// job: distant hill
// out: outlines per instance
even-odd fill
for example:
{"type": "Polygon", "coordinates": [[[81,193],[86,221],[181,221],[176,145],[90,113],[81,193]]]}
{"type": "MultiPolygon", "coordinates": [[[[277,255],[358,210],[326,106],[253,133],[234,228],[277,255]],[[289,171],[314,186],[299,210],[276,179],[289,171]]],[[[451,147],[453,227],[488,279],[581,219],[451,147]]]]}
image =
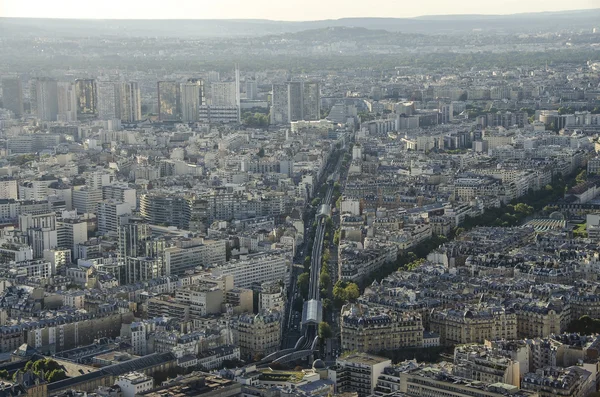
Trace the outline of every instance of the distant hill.
{"type": "Polygon", "coordinates": [[[573,11],[530,13],[506,15],[452,15],[426,16],[414,18],[346,18],[331,20],[296,22],[261,20],[97,20],[59,19],[9,18],[0,18],[0,32],[7,36],[57,36],[76,37],[105,36],[186,37],[245,37],[275,35],[336,27],[346,27],[395,32],[430,34],[443,34],[464,33],[474,31],[516,33],[521,32],[552,31],[571,29],[590,30],[594,27],[600,27],[600,9],[573,11]]]}

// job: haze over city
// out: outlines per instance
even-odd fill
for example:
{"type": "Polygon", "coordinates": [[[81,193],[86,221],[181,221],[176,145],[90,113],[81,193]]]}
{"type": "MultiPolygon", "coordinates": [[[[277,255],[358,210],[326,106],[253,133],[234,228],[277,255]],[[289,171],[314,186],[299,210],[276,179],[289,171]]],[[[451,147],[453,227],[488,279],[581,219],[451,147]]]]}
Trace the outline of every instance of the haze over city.
{"type": "Polygon", "coordinates": [[[600,397],[600,4],[596,1],[314,1],[76,1],[0,1],[0,397],[600,397]]]}
{"type": "Polygon", "coordinates": [[[299,21],[363,17],[408,18],[435,15],[478,14],[497,14],[502,15],[520,13],[575,10],[599,8],[597,0],[576,0],[567,2],[556,0],[508,0],[493,2],[484,2],[476,0],[465,0],[454,2],[439,0],[428,0],[413,2],[379,1],[370,2],[339,0],[322,1],[314,0],[287,0],[283,1],[261,0],[252,1],[234,0],[208,1],[173,0],[167,3],[157,0],[108,0],[88,5],[76,0],[57,0],[53,1],[35,0],[26,2],[15,0],[4,0],[0,6],[0,17],[61,18],[122,19],[263,19],[287,21],[299,21]]]}

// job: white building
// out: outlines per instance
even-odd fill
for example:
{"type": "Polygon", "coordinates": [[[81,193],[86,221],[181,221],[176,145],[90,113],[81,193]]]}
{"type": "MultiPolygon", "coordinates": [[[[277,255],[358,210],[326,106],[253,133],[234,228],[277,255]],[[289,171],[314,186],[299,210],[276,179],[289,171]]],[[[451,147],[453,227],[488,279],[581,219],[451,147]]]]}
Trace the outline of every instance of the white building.
{"type": "Polygon", "coordinates": [[[211,88],[211,104],[214,106],[225,106],[236,107],[237,105],[236,82],[214,82],[210,84],[211,88]]]}
{"type": "Polygon", "coordinates": [[[137,207],[136,194],[136,189],[130,188],[127,184],[117,183],[102,186],[102,194],[103,200],[108,200],[113,199],[128,204],[133,211],[137,207]]]}
{"type": "Polygon", "coordinates": [[[18,193],[17,180],[6,179],[4,180],[0,180],[0,199],[18,199],[18,193]]]}
{"type": "Polygon", "coordinates": [[[142,373],[132,372],[127,374],[119,376],[115,384],[121,388],[122,396],[125,397],[134,397],[138,394],[149,390],[153,388],[153,378],[142,373]]]}
{"type": "Polygon", "coordinates": [[[105,235],[109,233],[117,233],[123,218],[131,214],[131,208],[130,204],[121,202],[116,200],[105,200],[97,204],[97,208],[96,213],[97,217],[98,231],[101,235],[105,235]]]}
{"type": "Polygon", "coordinates": [[[239,260],[233,260],[225,264],[216,267],[212,269],[214,275],[228,274],[234,276],[234,286],[241,288],[250,288],[268,281],[275,281],[282,280],[286,285],[289,281],[289,276],[290,262],[288,258],[289,252],[283,251],[272,251],[247,255],[242,255],[239,260]]]}
{"type": "Polygon", "coordinates": [[[101,189],[93,189],[86,186],[78,186],[73,189],[73,206],[79,214],[88,213],[95,213],[97,206],[102,200],[103,195],[101,189]]]}

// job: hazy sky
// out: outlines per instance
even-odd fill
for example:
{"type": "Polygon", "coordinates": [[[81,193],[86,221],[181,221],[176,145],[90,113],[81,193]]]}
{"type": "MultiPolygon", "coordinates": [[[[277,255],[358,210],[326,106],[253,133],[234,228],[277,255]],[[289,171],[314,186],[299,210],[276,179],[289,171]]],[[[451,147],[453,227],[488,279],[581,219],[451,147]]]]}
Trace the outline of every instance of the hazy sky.
{"type": "Polygon", "coordinates": [[[579,9],[600,8],[600,0],[497,0],[493,1],[481,0],[327,0],[90,0],[0,0],[0,16],[11,17],[84,18],[116,18],[123,19],[134,18],[147,19],[162,18],[175,19],[179,18],[200,19],[243,19],[254,18],[280,20],[315,20],[365,16],[374,17],[411,17],[423,15],[462,14],[506,14],[526,12],[572,10],[579,9]]]}

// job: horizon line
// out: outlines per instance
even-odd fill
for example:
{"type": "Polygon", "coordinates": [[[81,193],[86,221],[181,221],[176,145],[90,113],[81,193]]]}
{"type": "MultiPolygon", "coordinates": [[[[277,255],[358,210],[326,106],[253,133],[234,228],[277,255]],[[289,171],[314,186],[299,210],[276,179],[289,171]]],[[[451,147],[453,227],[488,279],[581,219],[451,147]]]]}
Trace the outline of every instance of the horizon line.
{"type": "Polygon", "coordinates": [[[587,11],[600,11],[600,7],[594,7],[592,8],[584,8],[554,11],[533,11],[501,14],[495,13],[479,13],[435,14],[425,14],[421,15],[400,17],[386,16],[344,16],[336,18],[332,18],[305,20],[272,19],[264,18],[142,18],[131,18],[77,17],[40,17],[18,16],[0,16],[0,21],[9,19],[32,20],[81,21],[243,21],[259,21],[295,23],[338,21],[348,19],[419,19],[449,17],[498,17],[517,16],[541,14],[550,14],[569,13],[587,11]]]}

